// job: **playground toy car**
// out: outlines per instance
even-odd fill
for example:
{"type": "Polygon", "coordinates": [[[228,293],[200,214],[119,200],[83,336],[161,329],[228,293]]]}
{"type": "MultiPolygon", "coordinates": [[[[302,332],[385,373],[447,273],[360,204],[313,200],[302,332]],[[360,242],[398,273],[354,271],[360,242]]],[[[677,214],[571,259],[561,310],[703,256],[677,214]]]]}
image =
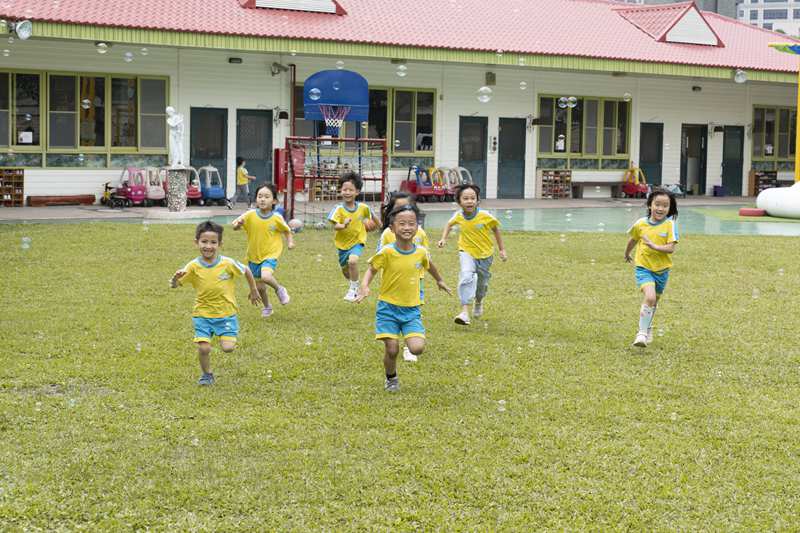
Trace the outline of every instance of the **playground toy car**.
{"type": "Polygon", "coordinates": [[[219,172],[217,168],[210,165],[201,167],[198,171],[202,194],[202,198],[205,204],[210,205],[216,203],[219,205],[226,205],[227,199],[223,183],[219,172]]]}
{"type": "MultiPolygon", "coordinates": [[[[145,206],[149,207],[158,202],[162,205],[166,206],[166,190],[162,180],[162,175],[159,169],[155,167],[145,167],[144,172],[146,179],[146,195],[145,206]]],[[[166,179],[166,174],[164,174],[163,179],[166,179]]]]}
{"type": "Polygon", "coordinates": [[[146,198],[146,189],[144,171],[138,167],[129,166],[123,169],[120,179],[120,185],[117,189],[117,194],[125,199],[125,206],[143,205],[146,198]]]}

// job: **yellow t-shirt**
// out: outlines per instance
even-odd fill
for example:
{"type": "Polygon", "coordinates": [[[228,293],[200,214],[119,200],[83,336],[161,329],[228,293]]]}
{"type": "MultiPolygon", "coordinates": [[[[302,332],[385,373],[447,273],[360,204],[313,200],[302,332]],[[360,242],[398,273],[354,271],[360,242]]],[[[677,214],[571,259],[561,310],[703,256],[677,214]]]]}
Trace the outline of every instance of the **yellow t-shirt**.
{"type": "Polygon", "coordinates": [[[476,259],[483,259],[492,256],[494,252],[494,245],[492,239],[492,230],[496,227],[500,227],[500,222],[492,215],[479,207],[471,217],[467,218],[462,211],[456,212],[447,223],[449,228],[456,225],[460,226],[460,232],[458,244],[460,250],[466,252],[476,259]]]}
{"type": "MultiPolygon", "coordinates": [[[[390,228],[385,228],[378,243],[378,251],[380,251],[383,247],[396,242],[396,236],[390,228]]],[[[422,246],[428,249],[430,248],[429,244],[429,240],[427,235],[423,228],[419,227],[413,240],[417,246],[422,246]]],[[[419,276],[424,279],[424,270],[419,276]]]]}
{"type": "Polygon", "coordinates": [[[248,239],[247,254],[247,262],[260,263],[267,259],[278,259],[283,251],[283,243],[282,234],[287,234],[291,231],[284,219],[280,214],[273,211],[265,217],[259,209],[253,209],[244,214],[243,227],[248,239]]]}
{"type": "Polygon", "coordinates": [[[635,257],[635,265],[643,267],[655,272],[659,272],[671,268],[672,264],[672,254],[658,251],[652,249],[641,242],[642,236],[647,236],[651,242],[657,245],[664,245],[678,241],[678,231],[675,220],[668,218],[659,223],[652,223],[646,216],[636,221],[628,231],[629,236],[638,242],[635,257]]]}
{"type": "Polygon", "coordinates": [[[353,210],[349,210],[344,204],[340,204],[333,208],[328,216],[328,220],[334,224],[342,224],[346,218],[351,218],[351,221],[345,229],[340,230],[336,230],[334,241],[337,248],[341,250],[347,250],[358,244],[366,244],[367,233],[364,222],[372,218],[372,213],[368,205],[363,203],[357,202],[353,210]]]}
{"type": "Polygon", "coordinates": [[[248,174],[248,170],[243,166],[237,167],[237,185],[244,185],[249,183],[248,174]]]}
{"type": "Polygon", "coordinates": [[[378,299],[398,306],[412,307],[421,305],[420,294],[420,278],[422,273],[429,268],[430,260],[428,251],[425,247],[414,245],[411,251],[403,251],[398,249],[395,243],[384,247],[369,259],[369,264],[376,270],[381,272],[381,284],[378,299]]]}
{"type": "Polygon", "coordinates": [[[235,278],[245,274],[245,267],[234,259],[224,256],[219,256],[212,264],[205,263],[202,257],[198,257],[187,264],[184,268],[188,273],[177,281],[179,285],[189,284],[196,289],[196,301],[192,313],[194,317],[219,318],[235,315],[238,311],[235,296],[235,278]]]}

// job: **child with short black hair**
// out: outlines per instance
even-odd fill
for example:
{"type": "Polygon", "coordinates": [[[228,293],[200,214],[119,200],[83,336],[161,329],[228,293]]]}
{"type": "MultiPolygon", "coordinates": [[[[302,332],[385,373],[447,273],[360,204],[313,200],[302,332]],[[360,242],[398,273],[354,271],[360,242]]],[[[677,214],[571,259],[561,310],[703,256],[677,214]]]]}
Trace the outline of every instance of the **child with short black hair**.
{"type": "Polygon", "coordinates": [[[425,270],[429,271],[441,290],[451,293],[432,261],[426,247],[416,245],[414,240],[418,227],[419,210],[414,205],[403,205],[394,209],[390,214],[390,225],[396,237],[395,242],[382,248],[369,260],[370,267],[365,274],[355,301],[360,302],[369,295],[369,285],[377,273],[381,272],[381,283],[376,312],[375,338],[384,342],[385,391],[396,392],[400,389],[396,368],[400,336],[404,337],[406,344],[416,357],[423,352],[425,345],[425,330],[421,320],[420,275],[425,270]]]}
{"type": "Polygon", "coordinates": [[[338,251],[339,264],[345,277],[349,282],[349,288],[343,299],[352,302],[356,300],[359,284],[358,261],[366,243],[366,234],[379,226],[380,222],[367,204],[355,201],[361,191],[363,183],[359,175],[350,171],[339,178],[339,188],[343,201],[331,210],[328,216],[328,220],[333,226],[335,230],[334,242],[338,251]]]}
{"type": "Polygon", "coordinates": [[[235,232],[243,228],[248,237],[247,254],[248,267],[257,281],[257,287],[263,304],[262,317],[266,318],[272,315],[273,309],[269,302],[267,285],[274,290],[281,305],[287,305],[290,301],[289,293],[277,280],[274,273],[283,250],[283,236],[285,236],[288,250],[294,249],[293,233],[282,216],[274,210],[277,199],[277,190],[274,184],[268,183],[260,186],[256,191],[256,208],[248,211],[233,221],[232,225],[235,232]]]}
{"type": "Polygon", "coordinates": [[[479,207],[480,197],[480,188],[473,184],[461,184],[456,187],[455,198],[462,209],[454,214],[445,227],[438,245],[440,248],[445,246],[449,233],[454,226],[460,226],[460,233],[458,242],[460,266],[458,292],[461,302],[462,310],[454,319],[455,323],[462,325],[470,325],[469,304],[474,300],[473,316],[477,318],[483,315],[483,302],[488,290],[488,284],[491,277],[490,269],[493,260],[494,248],[491,238],[492,233],[497,243],[499,257],[503,261],[507,261],[507,255],[500,231],[500,223],[494,216],[479,207]]]}
{"type": "Polygon", "coordinates": [[[196,299],[192,316],[195,330],[194,341],[197,345],[202,375],[198,382],[201,386],[214,384],[214,378],[210,366],[211,339],[215,336],[219,337],[221,350],[226,353],[232,352],[236,345],[239,327],[237,314],[238,308],[235,297],[235,279],[244,274],[250,287],[249,299],[255,306],[260,300],[253,275],[242,264],[235,260],[218,254],[222,241],[223,228],[214,222],[206,221],[196,226],[195,243],[202,254],[174,273],[169,285],[173,288],[189,283],[196,289],[196,299]]]}
{"type": "Polygon", "coordinates": [[[659,300],[667,284],[672,263],[672,256],[679,238],[676,220],[678,215],[677,200],[672,192],[661,188],[655,188],[649,194],[646,201],[648,216],[638,219],[628,231],[630,237],[625,250],[625,260],[629,263],[634,262],[637,285],[644,295],[640,313],[638,330],[633,345],[639,347],[645,347],[653,341],[652,324],[659,300]],[[636,246],[635,259],[630,256],[636,246]]]}

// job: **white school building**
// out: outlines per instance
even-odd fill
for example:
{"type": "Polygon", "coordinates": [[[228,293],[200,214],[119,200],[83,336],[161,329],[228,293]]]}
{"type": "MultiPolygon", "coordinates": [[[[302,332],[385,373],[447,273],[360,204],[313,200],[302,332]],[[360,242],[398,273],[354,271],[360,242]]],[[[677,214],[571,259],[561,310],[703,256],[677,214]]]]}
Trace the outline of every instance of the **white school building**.
{"type": "MultiPolygon", "coordinates": [[[[118,180],[122,167],[166,165],[168,136],[165,109],[169,104],[186,118],[185,160],[197,167],[210,163],[219,168],[233,194],[236,157],[244,157],[259,180],[273,179],[273,154],[289,134],[310,134],[315,126],[302,119],[302,83],[312,73],[342,66],[366,77],[370,91],[368,136],[388,139],[391,189],[396,189],[411,165],[469,168],[488,198],[534,198],[537,194],[538,171],[570,168],[574,182],[591,183],[584,196],[607,196],[629,166],[641,166],[651,183],[680,184],[692,194],[712,194],[716,185],[732,195],[748,195],[750,170],[776,170],[780,178],[791,179],[794,163],[798,59],[767,46],[788,38],[699,9],[691,2],[671,5],[633,6],[598,0],[335,0],[103,0],[9,0],[0,6],[8,33],[0,47],[0,166],[25,168],[25,195],[102,194],[103,182],[118,180]],[[31,37],[16,34],[14,23],[31,20],[31,37]],[[479,101],[481,86],[492,92],[479,101]]],[[[362,135],[360,126],[347,122],[344,135],[362,135]]]]}

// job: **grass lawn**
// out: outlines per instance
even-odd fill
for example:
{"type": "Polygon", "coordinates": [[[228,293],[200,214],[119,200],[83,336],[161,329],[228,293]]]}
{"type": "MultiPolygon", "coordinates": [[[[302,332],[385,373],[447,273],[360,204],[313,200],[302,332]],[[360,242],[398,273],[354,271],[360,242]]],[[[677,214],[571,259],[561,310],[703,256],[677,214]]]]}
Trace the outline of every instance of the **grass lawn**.
{"type": "Polygon", "coordinates": [[[800,223],[800,219],[776,217],[766,215],[758,217],[748,216],[740,216],[738,213],[739,207],[717,208],[691,207],[690,210],[698,213],[717,218],[723,221],[748,222],[767,222],[800,223]]]}
{"type": "MultiPolygon", "coordinates": [[[[292,303],[265,321],[246,300],[245,283],[239,284],[241,343],[232,355],[212,354],[217,385],[201,389],[190,319],[192,289],[167,289],[171,273],[195,256],[192,225],[86,224],[0,226],[0,310],[0,529],[171,530],[525,530],[536,529],[759,530],[796,528],[800,514],[799,317],[792,304],[798,301],[800,275],[796,238],[685,236],[675,257],[675,268],[654,327],[664,333],[645,351],[632,348],[640,302],[631,268],[622,259],[626,238],[618,234],[547,234],[506,234],[510,262],[495,262],[485,318],[464,329],[452,323],[458,303],[427,284],[428,303],[423,310],[430,344],[418,363],[399,365],[402,391],[395,396],[383,392],[382,345],[373,340],[374,296],[359,307],[341,300],[347,285],[339,273],[330,233],[311,230],[297,236],[298,249],[285,253],[277,273],[292,295],[292,303]],[[20,249],[23,235],[33,239],[29,250],[20,249]]],[[[455,238],[433,257],[451,285],[457,282],[455,238]]],[[[223,253],[243,259],[245,235],[226,231],[223,253]]]]}

